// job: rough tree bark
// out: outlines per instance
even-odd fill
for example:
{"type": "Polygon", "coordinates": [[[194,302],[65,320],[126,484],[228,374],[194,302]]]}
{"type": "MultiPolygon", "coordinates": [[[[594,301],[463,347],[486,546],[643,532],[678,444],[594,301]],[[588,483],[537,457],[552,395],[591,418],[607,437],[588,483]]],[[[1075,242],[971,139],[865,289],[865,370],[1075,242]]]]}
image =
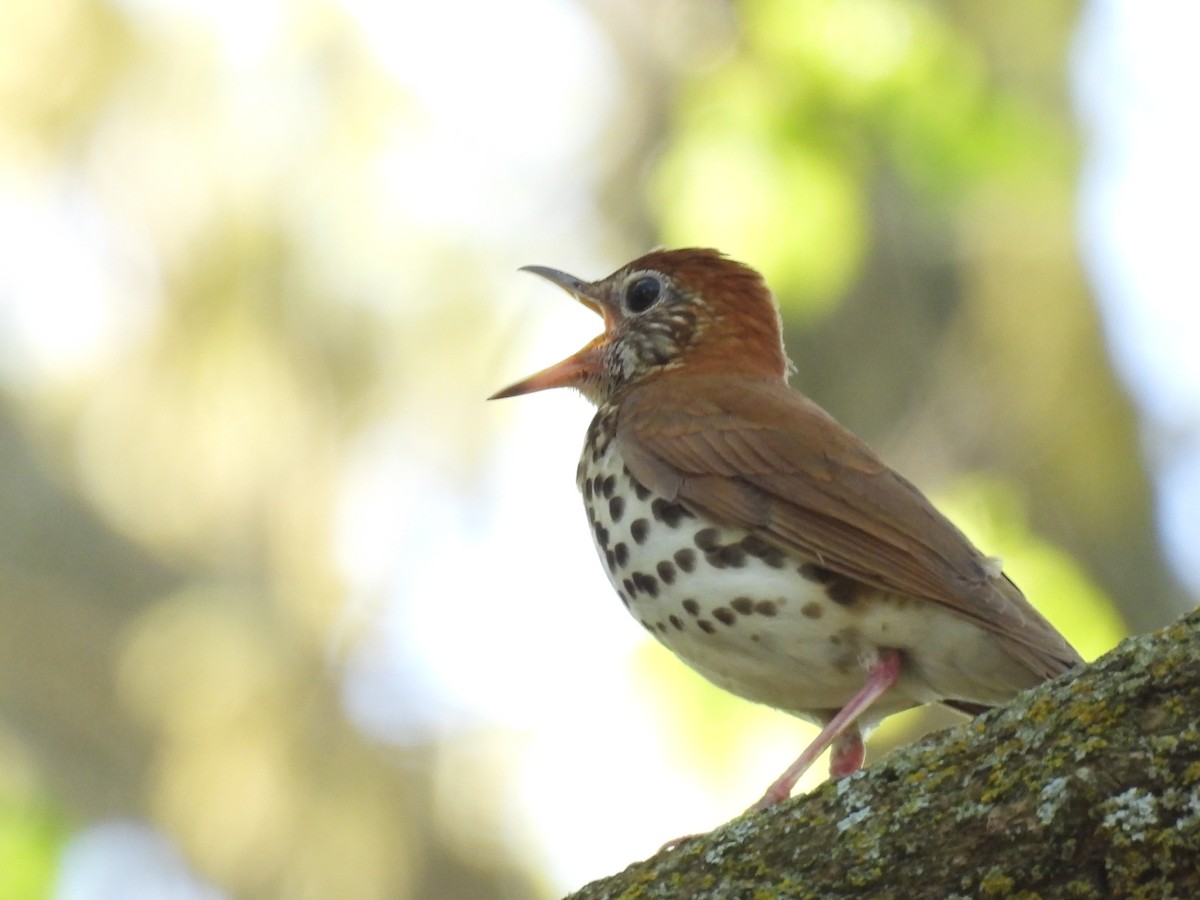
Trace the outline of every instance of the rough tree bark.
{"type": "Polygon", "coordinates": [[[569,900],[612,898],[681,898],[870,897],[874,898],[1095,897],[1187,898],[1200,896],[1200,611],[1159,632],[1131,638],[1094,664],[1023,694],[1013,703],[891,755],[865,771],[759,814],[741,817],[712,832],[583,888],[569,900]]]}

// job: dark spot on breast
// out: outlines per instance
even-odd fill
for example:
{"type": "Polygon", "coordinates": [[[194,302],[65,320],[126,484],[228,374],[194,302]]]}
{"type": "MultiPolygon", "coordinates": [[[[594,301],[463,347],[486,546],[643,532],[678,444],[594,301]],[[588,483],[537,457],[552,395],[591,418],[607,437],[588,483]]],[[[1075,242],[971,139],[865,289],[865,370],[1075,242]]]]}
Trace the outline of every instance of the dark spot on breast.
{"type": "Polygon", "coordinates": [[[589,524],[594,526],[596,519],[594,508],[589,502],[584,506],[589,524]]]}
{"type": "Polygon", "coordinates": [[[684,600],[682,604],[683,609],[691,616],[698,616],[700,608],[698,602],[694,599],[689,598],[684,600]]]}
{"type": "Polygon", "coordinates": [[[742,549],[753,557],[762,558],[768,556],[775,548],[756,535],[752,534],[748,534],[742,540],[742,549]]]}
{"type": "Polygon", "coordinates": [[[705,554],[705,560],[713,567],[718,569],[733,568],[742,568],[746,563],[746,555],[739,545],[729,545],[719,546],[714,550],[705,554]]]}
{"type": "Polygon", "coordinates": [[[624,511],[625,503],[624,498],[618,495],[611,498],[608,503],[609,513],[612,520],[615,524],[620,521],[624,511]]]}
{"type": "Polygon", "coordinates": [[[605,549],[605,559],[607,566],[610,571],[615,571],[616,567],[616,561],[614,552],[610,549],[605,549]]]}
{"type": "Polygon", "coordinates": [[[840,605],[847,606],[853,604],[858,597],[859,591],[859,584],[851,579],[842,577],[836,577],[826,585],[826,593],[832,601],[840,605]]]}
{"type": "Polygon", "coordinates": [[[753,613],[754,609],[754,601],[748,597],[742,597],[734,598],[731,605],[735,611],[743,615],[749,615],[753,613]]]}
{"type": "Polygon", "coordinates": [[[591,481],[592,488],[594,496],[599,496],[603,482],[603,476],[599,475],[595,475],[591,481]]]}
{"type": "Polygon", "coordinates": [[[628,548],[625,542],[618,542],[613,548],[615,559],[618,566],[623,567],[628,563],[629,557],[629,553],[628,548]]]}
{"type": "Polygon", "coordinates": [[[609,533],[607,528],[598,521],[594,523],[594,531],[597,542],[601,548],[607,548],[609,537],[609,533]]]}
{"type": "Polygon", "coordinates": [[[754,535],[748,535],[739,542],[742,549],[747,555],[760,559],[772,568],[782,568],[786,562],[786,555],[783,551],[754,535]]]}
{"type": "Polygon", "coordinates": [[[649,632],[653,633],[654,629],[652,625],[648,621],[644,619],[639,619],[640,624],[649,632]]]}
{"type": "Polygon", "coordinates": [[[739,568],[744,566],[746,562],[746,554],[739,544],[731,544],[722,547],[717,552],[727,566],[734,568],[739,568]]]}
{"type": "Polygon", "coordinates": [[[750,534],[743,538],[740,543],[744,551],[749,555],[756,557],[761,557],[773,548],[765,541],[755,535],[750,534]]]}
{"type": "Polygon", "coordinates": [[[590,479],[583,482],[583,490],[586,501],[591,501],[594,495],[592,483],[590,479]]]}
{"type": "Polygon", "coordinates": [[[754,603],[754,610],[759,614],[765,616],[772,617],[777,615],[778,609],[777,602],[770,600],[761,600],[754,603]]]}
{"type": "Polygon", "coordinates": [[[730,609],[726,607],[718,607],[712,611],[713,617],[727,626],[733,625],[737,619],[737,615],[730,609]]]}
{"type": "Polygon", "coordinates": [[[835,577],[835,573],[830,570],[812,563],[804,563],[798,567],[798,573],[804,577],[812,581],[823,584],[828,583],[831,579],[835,577]]]}
{"type": "Polygon", "coordinates": [[[628,595],[622,590],[618,590],[617,593],[622,602],[627,609],[629,609],[630,603],[628,595]]]}
{"type": "Polygon", "coordinates": [[[695,551],[688,549],[682,549],[674,553],[673,557],[679,568],[685,572],[691,572],[695,569],[696,556],[695,551]]]}
{"type": "Polygon", "coordinates": [[[669,502],[661,498],[656,498],[651,505],[651,510],[655,519],[663,522],[670,527],[678,527],[679,523],[685,518],[691,517],[691,513],[680,504],[669,502]]]}
{"type": "Polygon", "coordinates": [[[630,598],[636,596],[637,588],[631,578],[625,578],[622,582],[624,589],[630,598]]]}
{"type": "Polygon", "coordinates": [[[673,614],[669,616],[669,622],[675,629],[679,630],[683,630],[683,622],[677,615],[673,614]]]}
{"type": "Polygon", "coordinates": [[[667,629],[667,625],[664,622],[660,621],[656,623],[656,628],[662,633],[666,633],[667,629]]]}
{"type": "Polygon", "coordinates": [[[630,483],[637,497],[640,501],[644,501],[650,498],[652,492],[638,481],[630,476],[630,483]]]}
{"type": "Polygon", "coordinates": [[[772,548],[769,552],[760,558],[771,568],[780,569],[786,565],[787,561],[787,554],[783,551],[777,548],[772,548]]]}
{"type": "Polygon", "coordinates": [[[813,619],[818,619],[823,615],[824,609],[822,605],[816,601],[810,601],[800,608],[801,613],[806,617],[813,619]]]}
{"type": "Polygon", "coordinates": [[[707,553],[712,553],[719,549],[719,532],[717,528],[709,527],[700,530],[693,536],[693,541],[698,548],[707,553]]]}
{"type": "Polygon", "coordinates": [[[630,525],[630,535],[637,544],[642,544],[646,539],[648,531],[648,521],[644,518],[637,518],[630,525]]]}
{"type": "Polygon", "coordinates": [[[600,493],[607,499],[612,497],[615,489],[616,479],[615,475],[608,475],[603,480],[600,486],[600,493]]]}
{"type": "Polygon", "coordinates": [[[658,593],[658,586],[657,579],[653,576],[640,572],[634,572],[630,576],[638,589],[652,597],[656,597],[658,593]]]}
{"type": "Polygon", "coordinates": [[[661,561],[655,566],[659,577],[665,584],[672,584],[676,576],[676,570],[674,565],[668,561],[661,561]]]}
{"type": "Polygon", "coordinates": [[[696,620],[699,628],[706,633],[711,634],[715,632],[716,628],[711,622],[703,619],[696,620]]]}

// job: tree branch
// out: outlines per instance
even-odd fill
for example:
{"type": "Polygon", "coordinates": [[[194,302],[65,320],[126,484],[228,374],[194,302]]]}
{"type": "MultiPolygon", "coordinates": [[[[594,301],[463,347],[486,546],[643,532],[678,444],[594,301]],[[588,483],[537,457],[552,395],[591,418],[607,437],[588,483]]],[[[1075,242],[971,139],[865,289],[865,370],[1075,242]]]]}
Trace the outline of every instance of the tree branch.
{"type": "Polygon", "coordinates": [[[1200,613],[1195,611],[1161,632],[1130,638],[1094,664],[1020,695],[1012,704],[892,754],[870,769],[758,814],[740,817],[719,829],[583,888],[569,900],[621,898],[744,898],[869,896],[873,898],[1028,897],[1200,897],[1200,613]]]}

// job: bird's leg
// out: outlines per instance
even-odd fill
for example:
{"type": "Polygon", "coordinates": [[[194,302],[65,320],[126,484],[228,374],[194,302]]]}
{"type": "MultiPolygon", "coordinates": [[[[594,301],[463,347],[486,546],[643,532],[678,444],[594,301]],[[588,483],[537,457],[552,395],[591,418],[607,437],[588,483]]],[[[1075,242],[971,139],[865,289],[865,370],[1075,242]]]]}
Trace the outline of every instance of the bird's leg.
{"type": "Polygon", "coordinates": [[[864,739],[860,728],[855,723],[833,741],[831,749],[830,766],[830,772],[831,778],[838,779],[854,773],[862,768],[865,758],[865,748],[864,739]]]}
{"type": "MultiPolygon", "coordinates": [[[[866,755],[861,732],[856,720],[876,700],[896,683],[901,672],[902,660],[899,652],[889,648],[881,648],[869,668],[863,687],[846,703],[793,764],[769,787],[763,797],[746,811],[755,812],[776,804],[787,798],[798,780],[826,748],[832,747],[830,772],[832,777],[839,778],[859,770],[866,755]]],[[[700,835],[687,835],[670,841],[662,845],[660,852],[674,849],[700,835]]]]}
{"type": "Polygon", "coordinates": [[[875,701],[894,685],[900,676],[902,661],[899,651],[882,647],[869,669],[863,686],[824,727],[817,737],[789,767],[747,811],[759,811],[788,798],[796,782],[826,749],[832,745],[831,776],[837,778],[850,774],[861,768],[865,754],[862,736],[856,721],[875,701]]]}

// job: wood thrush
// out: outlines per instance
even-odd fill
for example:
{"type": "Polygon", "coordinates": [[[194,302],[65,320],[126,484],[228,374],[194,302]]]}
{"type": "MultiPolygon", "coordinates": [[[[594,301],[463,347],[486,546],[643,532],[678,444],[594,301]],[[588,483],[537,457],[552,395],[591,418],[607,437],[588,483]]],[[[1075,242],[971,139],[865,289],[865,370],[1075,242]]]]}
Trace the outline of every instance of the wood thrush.
{"type": "Polygon", "coordinates": [[[751,809],[778,803],[824,750],[832,746],[830,773],[837,778],[862,768],[864,734],[888,714],[934,701],[974,714],[1081,662],[1079,655],[1003,573],[999,561],[982,554],[925,496],[812,401],[790,388],[778,306],[759,273],[710,249],[655,250],[594,283],[545,267],[525,267],[564,289],[604,319],[605,332],[572,356],[495,394],[493,399],[573,386],[599,409],[589,427],[577,474],[595,544],[614,589],[633,617],[680,659],[721,688],[819,724],[823,731],[751,809]]]}

